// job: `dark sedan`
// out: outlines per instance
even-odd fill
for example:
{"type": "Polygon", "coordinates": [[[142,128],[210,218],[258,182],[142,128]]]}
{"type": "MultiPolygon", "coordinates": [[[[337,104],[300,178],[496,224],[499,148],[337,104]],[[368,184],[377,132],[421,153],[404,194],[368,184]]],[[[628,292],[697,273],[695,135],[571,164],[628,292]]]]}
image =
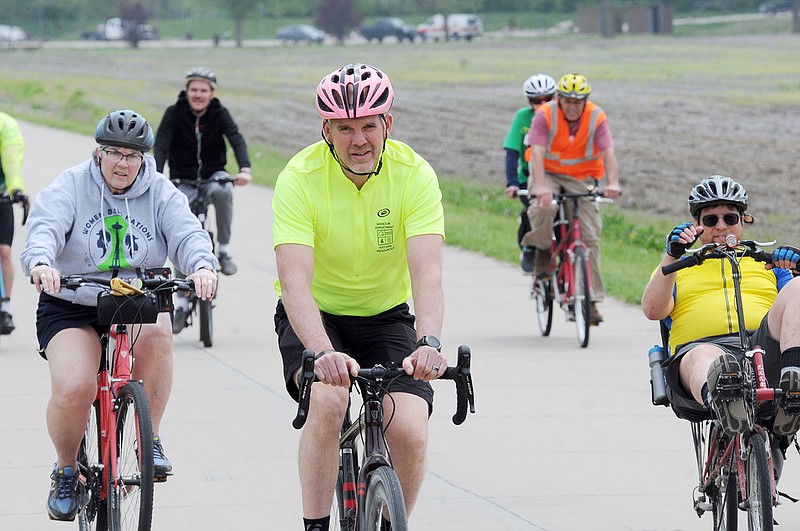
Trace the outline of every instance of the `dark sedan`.
{"type": "Polygon", "coordinates": [[[281,27],[277,33],[277,37],[285,44],[291,42],[296,44],[302,42],[317,43],[321,43],[325,40],[326,34],[313,26],[304,24],[281,27]]]}
{"type": "Polygon", "coordinates": [[[372,24],[366,25],[361,28],[361,34],[369,41],[376,40],[381,43],[385,37],[394,37],[400,42],[406,40],[413,42],[416,35],[416,31],[414,27],[404,23],[401,19],[392,17],[376,19],[372,24]]]}

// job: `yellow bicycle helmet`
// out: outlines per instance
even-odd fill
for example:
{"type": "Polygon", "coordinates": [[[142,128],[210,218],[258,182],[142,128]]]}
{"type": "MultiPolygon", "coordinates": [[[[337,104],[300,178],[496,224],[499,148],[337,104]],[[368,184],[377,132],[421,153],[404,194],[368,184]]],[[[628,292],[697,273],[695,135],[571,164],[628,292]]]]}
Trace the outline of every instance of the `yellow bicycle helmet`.
{"type": "Polygon", "coordinates": [[[591,88],[585,76],[573,73],[564,75],[559,81],[558,86],[558,91],[560,95],[567,98],[580,99],[585,99],[591,94],[591,88]]]}

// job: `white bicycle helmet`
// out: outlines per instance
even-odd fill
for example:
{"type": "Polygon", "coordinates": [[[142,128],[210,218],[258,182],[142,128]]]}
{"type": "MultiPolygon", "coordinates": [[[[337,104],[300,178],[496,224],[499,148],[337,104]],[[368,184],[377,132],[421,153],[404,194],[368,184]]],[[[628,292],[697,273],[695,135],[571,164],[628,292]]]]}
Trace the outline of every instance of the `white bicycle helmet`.
{"type": "Polygon", "coordinates": [[[557,88],[555,80],[550,76],[543,74],[537,74],[528,78],[523,84],[523,90],[527,98],[533,98],[555,94],[557,88]]]}
{"type": "Polygon", "coordinates": [[[688,201],[688,204],[691,215],[696,218],[699,211],[704,208],[721,204],[728,204],[735,205],[743,212],[748,208],[748,196],[744,187],[730,177],[719,175],[713,175],[704,179],[691,190],[688,201]]]}
{"type": "Polygon", "coordinates": [[[193,81],[200,80],[209,83],[212,89],[216,89],[217,83],[217,76],[209,68],[200,66],[190,69],[185,76],[185,82],[187,87],[193,81]]]}

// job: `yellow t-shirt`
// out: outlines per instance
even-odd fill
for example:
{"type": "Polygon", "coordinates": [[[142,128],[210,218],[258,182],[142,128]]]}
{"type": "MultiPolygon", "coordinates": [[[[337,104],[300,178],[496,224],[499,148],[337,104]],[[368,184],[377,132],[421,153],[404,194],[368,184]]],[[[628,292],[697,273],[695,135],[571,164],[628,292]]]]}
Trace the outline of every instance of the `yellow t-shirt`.
{"type": "Polygon", "coordinates": [[[0,112],[0,191],[4,190],[10,192],[16,190],[24,191],[24,186],[22,174],[23,164],[23,156],[25,144],[18,122],[8,114],[0,112]]]}
{"type": "MultiPolygon", "coordinates": [[[[738,333],[739,329],[730,264],[725,260],[708,259],[700,265],[678,271],[674,293],[674,308],[666,322],[670,329],[670,349],[672,355],[679,345],[701,338],[718,335],[738,333]]],[[[741,274],[741,288],[745,319],[745,329],[756,330],[776,298],[779,288],[792,276],[788,271],[780,269],[764,270],[764,264],[745,256],[739,263],[741,274]]]]}
{"type": "MultiPolygon", "coordinates": [[[[314,273],[311,290],[320,310],[337,315],[369,316],[375,315],[407,301],[412,296],[405,241],[412,236],[435,234],[445,237],[441,195],[436,174],[428,163],[408,146],[398,141],[387,140],[380,174],[371,176],[360,190],[346,177],[323,141],[311,145],[293,157],[278,177],[273,198],[273,245],[298,244],[314,248],[314,273]]],[[[281,296],[279,279],[275,284],[276,293],[281,296]]]]}

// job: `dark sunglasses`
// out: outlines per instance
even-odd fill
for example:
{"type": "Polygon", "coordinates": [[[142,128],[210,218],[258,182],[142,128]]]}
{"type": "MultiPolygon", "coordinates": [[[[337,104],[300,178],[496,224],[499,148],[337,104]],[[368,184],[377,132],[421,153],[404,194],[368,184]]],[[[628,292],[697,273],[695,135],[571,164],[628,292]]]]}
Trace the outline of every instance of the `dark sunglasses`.
{"type": "Polygon", "coordinates": [[[529,101],[533,104],[539,104],[551,101],[553,99],[553,95],[548,95],[544,96],[532,98],[529,98],[529,101]]]}
{"type": "MultiPolygon", "coordinates": [[[[706,227],[715,227],[721,217],[715,214],[713,214],[702,216],[702,225],[706,227]]],[[[729,213],[722,216],[722,218],[726,225],[731,226],[738,224],[740,220],[740,215],[735,213],[729,213]]]]}

